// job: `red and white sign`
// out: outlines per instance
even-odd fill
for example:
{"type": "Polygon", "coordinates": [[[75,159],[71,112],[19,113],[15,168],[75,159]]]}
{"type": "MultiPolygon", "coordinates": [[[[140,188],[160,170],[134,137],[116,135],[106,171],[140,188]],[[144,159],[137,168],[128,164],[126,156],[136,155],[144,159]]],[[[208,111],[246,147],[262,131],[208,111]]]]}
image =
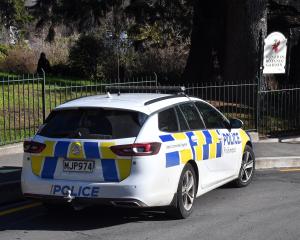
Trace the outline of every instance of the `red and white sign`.
{"type": "Polygon", "coordinates": [[[266,74],[284,74],[285,72],[286,61],[287,47],[287,40],[283,34],[279,32],[274,32],[267,36],[265,40],[264,53],[264,60],[263,62],[264,66],[263,73],[266,74]]]}

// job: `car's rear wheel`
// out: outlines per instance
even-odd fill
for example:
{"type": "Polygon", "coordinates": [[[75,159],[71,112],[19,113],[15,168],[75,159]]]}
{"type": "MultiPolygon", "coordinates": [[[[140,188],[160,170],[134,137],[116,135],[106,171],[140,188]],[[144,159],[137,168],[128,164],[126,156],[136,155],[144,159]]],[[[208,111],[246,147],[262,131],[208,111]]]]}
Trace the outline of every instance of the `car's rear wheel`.
{"type": "Polygon", "coordinates": [[[255,170],[255,156],[253,151],[251,147],[247,145],[246,144],[245,149],[243,154],[241,166],[238,179],[237,179],[233,182],[236,187],[244,187],[248,185],[249,185],[253,178],[255,170]]]}
{"type": "Polygon", "coordinates": [[[181,219],[186,218],[192,213],[194,201],[195,199],[197,189],[197,185],[195,172],[191,164],[187,164],[184,168],[181,175],[178,186],[176,197],[176,201],[175,206],[169,207],[167,210],[167,212],[170,216],[181,219]]]}

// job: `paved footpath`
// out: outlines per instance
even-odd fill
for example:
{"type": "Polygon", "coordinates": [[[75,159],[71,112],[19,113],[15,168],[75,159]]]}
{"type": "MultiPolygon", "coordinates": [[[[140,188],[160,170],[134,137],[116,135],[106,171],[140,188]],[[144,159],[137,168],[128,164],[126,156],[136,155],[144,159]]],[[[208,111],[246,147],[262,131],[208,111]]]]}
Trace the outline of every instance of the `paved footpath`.
{"type": "Polygon", "coordinates": [[[300,140],[299,142],[283,143],[254,143],[254,152],[255,150],[256,157],[260,158],[265,157],[288,157],[299,156],[300,158],[300,140]]]}
{"type": "Polygon", "coordinates": [[[5,156],[0,156],[0,167],[8,166],[11,167],[20,167],[22,166],[22,162],[23,154],[21,153],[12,153],[14,154],[3,155],[5,156]]]}

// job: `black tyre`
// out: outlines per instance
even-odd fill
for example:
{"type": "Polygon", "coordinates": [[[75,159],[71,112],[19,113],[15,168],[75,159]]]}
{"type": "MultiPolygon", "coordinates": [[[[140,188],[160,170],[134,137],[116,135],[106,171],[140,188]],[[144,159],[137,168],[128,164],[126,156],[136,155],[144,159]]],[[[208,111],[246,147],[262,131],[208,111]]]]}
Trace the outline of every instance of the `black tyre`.
{"type": "Polygon", "coordinates": [[[243,155],[242,160],[241,166],[238,179],[236,179],[233,183],[235,187],[244,187],[248,185],[249,185],[253,178],[255,170],[255,156],[253,151],[251,147],[247,145],[246,144],[243,155]]]}
{"type": "Polygon", "coordinates": [[[172,206],[167,209],[167,214],[177,219],[182,219],[186,218],[192,213],[193,209],[193,205],[195,198],[197,190],[197,185],[195,172],[191,164],[187,164],[184,168],[181,175],[178,186],[176,197],[176,203],[172,206]]]}

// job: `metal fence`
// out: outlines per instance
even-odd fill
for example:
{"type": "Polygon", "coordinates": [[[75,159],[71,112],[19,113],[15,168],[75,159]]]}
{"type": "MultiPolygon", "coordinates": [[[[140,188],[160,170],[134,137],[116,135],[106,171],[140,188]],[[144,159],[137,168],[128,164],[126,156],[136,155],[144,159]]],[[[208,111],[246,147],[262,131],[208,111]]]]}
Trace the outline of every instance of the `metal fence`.
{"type": "MultiPolygon", "coordinates": [[[[22,141],[24,139],[33,136],[36,131],[50,111],[58,105],[67,101],[81,97],[106,93],[106,86],[146,86],[150,87],[160,85],[155,74],[151,76],[126,79],[120,82],[116,80],[103,81],[79,80],[47,79],[43,76],[30,75],[15,77],[7,77],[0,80],[0,145],[22,141]]],[[[262,135],[271,136],[300,131],[300,88],[289,86],[285,89],[261,91],[257,83],[247,83],[243,82],[238,84],[234,83],[228,83],[224,84],[216,83],[175,84],[178,86],[185,85],[187,94],[191,96],[195,96],[206,100],[219,109],[228,117],[242,119],[247,130],[256,130],[262,135]]],[[[133,90],[130,92],[137,92],[137,90],[133,90]]]]}
{"type": "Polygon", "coordinates": [[[67,101],[81,97],[86,96],[101,94],[105,93],[106,86],[122,85],[131,86],[143,85],[144,86],[157,86],[157,78],[155,74],[153,76],[139,77],[137,78],[125,79],[121,82],[114,79],[105,81],[76,80],[46,79],[45,76],[31,75],[24,75],[16,77],[7,77],[0,80],[0,145],[3,145],[18,142],[33,136],[45,118],[53,108],[67,101]]]}
{"type": "Polygon", "coordinates": [[[237,118],[241,119],[244,123],[245,128],[248,130],[257,130],[257,112],[256,108],[257,102],[257,98],[258,84],[254,83],[243,83],[239,84],[233,83],[228,83],[224,85],[216,83],[204,84],[206,83],[196,83],[192,84],[187,84],[187,94],[191,96],[195,96],[205,100],[209,102],[217,108],[229,118],[237,118]]]}
{"type": "Polygon", "coordinates": [[[0,145],[17,142],[27,137],[31,136],[35,133],[36,129],[42,122],[43,116],[44,86],[44,78],[42,77],[31,75],[30,75],[16,77],[8,77],[1,80],[0,95],[0,145]]]}
{"type": "Polygon", "coordinates": [[[300,133],[300,87],[292,86],[286,86],[281,89],[275,90],[260,91],[258,96],[260,104],[259,105],[259,122],[258,129],[261,134],[268,136],[281,136],[300,133]]]}

